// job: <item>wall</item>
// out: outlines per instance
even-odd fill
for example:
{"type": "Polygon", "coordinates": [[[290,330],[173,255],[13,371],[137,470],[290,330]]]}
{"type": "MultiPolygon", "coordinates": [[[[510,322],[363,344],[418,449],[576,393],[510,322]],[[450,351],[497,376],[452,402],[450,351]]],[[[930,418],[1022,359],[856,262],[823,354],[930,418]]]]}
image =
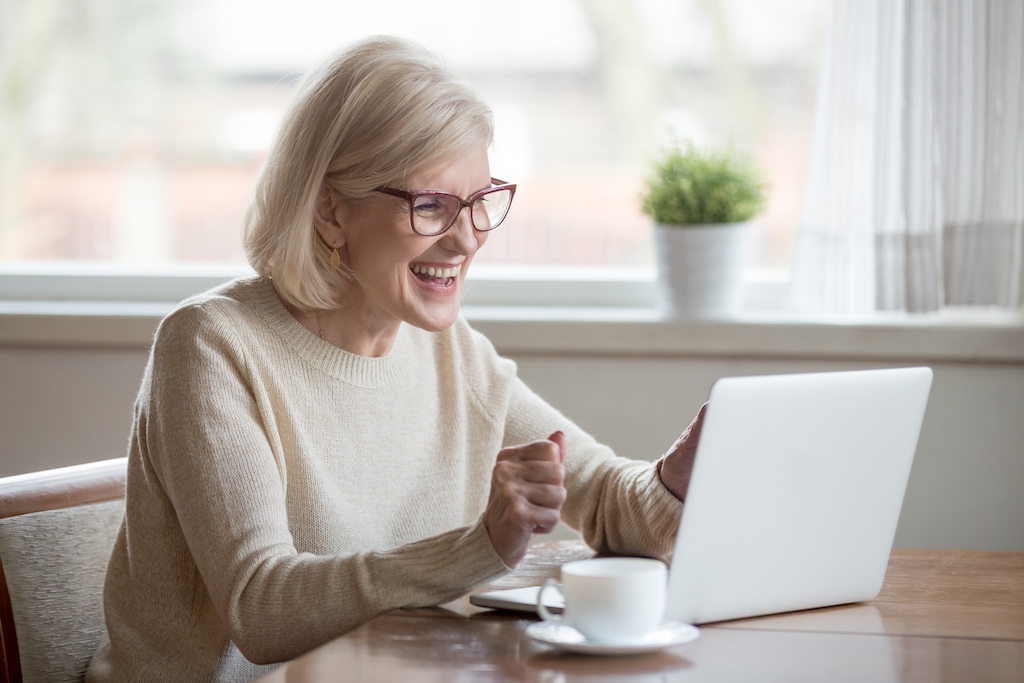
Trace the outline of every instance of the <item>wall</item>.
{"type": "MultiPolygon", "coordinates": [[[[902,546],[1024,551],[1024,382],[1024,327],[984,329],[767,325],[667,325],[656,321],[600,322],[556,319],[512,320],[481,311],[473,322],[519,365],[521,377],[554,405],[623,455],[651,459],[661,454],[701,405],[712,382],[719,376],[884,367],[927,363],[936,371],[933,390],[896,540],[902,546]]],[[[124,455],[134,397],[147,357],[146,349],[155,317],[107,322],[46,318],[0,318],[0,418],[0,476],[124,455]]]]}
{"type": "MultiPolygon", "coordinates": [[[[1024,551],[1024,420],[1024,368],[931,363],[936,375],[895,542],[901,546],[1024,551]]],[[[719,376],[890,367],[892,363],[848,362],[639,358],[635,359],[530,357],[519,359],[521,375],[553,404],[625,456],[657,457],[670,445],[701,404],[711,383],[719,376]]]]}

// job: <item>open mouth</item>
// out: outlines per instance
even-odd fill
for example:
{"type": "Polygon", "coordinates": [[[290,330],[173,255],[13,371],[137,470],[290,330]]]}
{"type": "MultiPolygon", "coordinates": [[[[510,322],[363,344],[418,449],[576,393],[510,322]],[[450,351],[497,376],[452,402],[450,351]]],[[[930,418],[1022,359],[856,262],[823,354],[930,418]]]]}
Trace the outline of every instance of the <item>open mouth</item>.
{"type": "Polygon", "coordinates": [[[461,270],[461,265],[450,267],[440,267],[426,266],[418,264],[410,264],[410,270],[421,280],[433,284],[446,287],[452,285],[461,270]]]}

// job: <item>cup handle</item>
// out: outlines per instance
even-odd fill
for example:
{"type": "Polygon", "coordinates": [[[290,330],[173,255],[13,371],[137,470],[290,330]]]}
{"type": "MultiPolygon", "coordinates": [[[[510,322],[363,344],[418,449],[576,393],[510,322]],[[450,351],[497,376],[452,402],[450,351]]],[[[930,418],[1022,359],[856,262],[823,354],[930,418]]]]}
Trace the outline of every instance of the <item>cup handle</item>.
{"type": "Polygon", "coordinates": [[[560,593],[562,592],[557,580],[553,579],[547,579],[538,593],[537,600],[537,611],[542,620],[549,621],[562,621],[561,617],[554,614],[547,609],[543,602],[543,595],[548,588],[552,588],[560,593]]]}

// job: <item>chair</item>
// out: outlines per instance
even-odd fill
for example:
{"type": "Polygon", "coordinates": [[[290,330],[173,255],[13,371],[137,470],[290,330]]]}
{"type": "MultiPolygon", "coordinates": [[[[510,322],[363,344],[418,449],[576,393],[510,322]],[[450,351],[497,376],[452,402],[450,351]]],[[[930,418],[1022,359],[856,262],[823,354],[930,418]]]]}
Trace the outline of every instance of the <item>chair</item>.
{"type": "Polygon", "coordinates": [[[103,583],[111,550],[123,516],[126,458],[8,477],[0,479],[0,683],[45,683],[82,682],[89,660],[106,632],[102,604],[103,583]]]}

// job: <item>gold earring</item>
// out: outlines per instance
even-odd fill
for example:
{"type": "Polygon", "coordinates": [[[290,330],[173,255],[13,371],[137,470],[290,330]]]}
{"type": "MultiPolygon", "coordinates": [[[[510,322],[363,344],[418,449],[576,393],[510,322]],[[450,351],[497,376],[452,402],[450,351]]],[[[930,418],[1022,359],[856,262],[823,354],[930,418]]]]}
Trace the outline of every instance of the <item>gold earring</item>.
{"type": "Polygon", "coordinates": [[[340,270],[341,264],[341,259],[335,241],[332,245],[332,252],[330,256],[330,265],[334,271],[340,270]]]}

